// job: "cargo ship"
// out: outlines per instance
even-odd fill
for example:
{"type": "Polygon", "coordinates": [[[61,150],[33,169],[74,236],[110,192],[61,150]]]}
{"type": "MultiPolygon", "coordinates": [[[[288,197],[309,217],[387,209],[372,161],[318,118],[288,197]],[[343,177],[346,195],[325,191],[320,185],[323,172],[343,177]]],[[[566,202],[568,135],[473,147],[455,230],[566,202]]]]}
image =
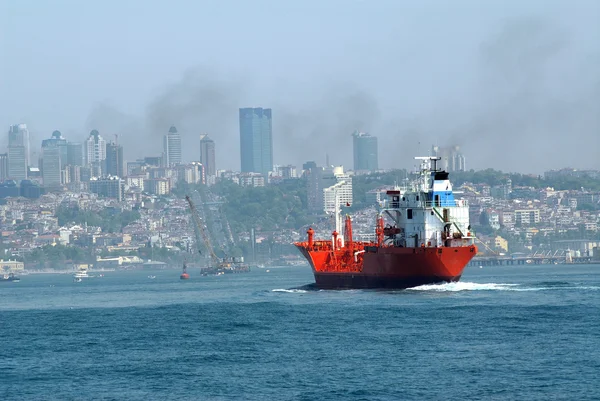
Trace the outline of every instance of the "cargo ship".
{"type": "Polygon", "coordinates": [[[459,281],[465,267],[477,252],[469,220],[469,207],[466,200],[455,199],[448,172],[438,169],[439,156],[415,157],[420,161],[420,167],[415,181],[408,187],[387,190],[383,199],[379,204],[375,228],[375,240],[371,242],[354,241],[352,235],[352,221],[349,215],[342,221],[339,203],[336,198],[335,207],[335,228],[330,239],[316,241],[312,227],[307,230],[307,241],[294,243],[312,267],[317,287],[321,289],[359,289],[366,288],[403,289],[428,284],[459,281]],[[343,222],[344,233],[340,233],[343,222]]]}

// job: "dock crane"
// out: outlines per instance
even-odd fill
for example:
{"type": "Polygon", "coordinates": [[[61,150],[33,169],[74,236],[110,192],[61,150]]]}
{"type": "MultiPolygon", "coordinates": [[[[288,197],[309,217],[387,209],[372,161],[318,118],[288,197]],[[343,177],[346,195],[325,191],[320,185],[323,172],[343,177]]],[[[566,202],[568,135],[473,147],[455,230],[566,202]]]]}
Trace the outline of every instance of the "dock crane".
{"type": "MultiPolygon", "coordinates": [[[[199,248],[201,243],[203,243],[210,257],[213,267],[220,265],[222,261],[218,257],[214,251],[209,235],[206,229],[197,209],[190,196],[186,194],[185,198],[189,206],[194,224],[194,231],[195,231],[197,247],[199,248]]],[[[198,249],[198,250],[200,254],[200,249],[198,249]]]]}
{"type": "Polygon", "coordinates": [[[197,247],[200,243],[204,243],[206,249],[209,254],[211,261],[211,266],[201,269],[202,275],[240,272],[244,272],[249,271],[249,266],[238,263],[235,263],[235,259],[226,257],[222,259],[217,256],[212,245],[209,234],[201,218],[197,209],[190,196],[186,194],[185,198],[189,206],[194,224],[194,229],[196,237],[197,247]]]}

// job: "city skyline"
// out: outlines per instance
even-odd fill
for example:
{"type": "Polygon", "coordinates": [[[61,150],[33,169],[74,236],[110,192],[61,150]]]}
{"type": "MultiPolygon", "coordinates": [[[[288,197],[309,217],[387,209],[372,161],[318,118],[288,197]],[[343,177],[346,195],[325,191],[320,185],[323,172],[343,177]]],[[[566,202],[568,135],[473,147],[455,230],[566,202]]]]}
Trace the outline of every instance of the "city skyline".
{"type": "MultiPolygon", "coordinates": [[[[74,177],[78,177],[75,181],[86,181],[93,177],[117,176],[126,178],[125,167],[132,162],[124,160],[124,147],[113,142],[107,143],[97,130],[92,130],[86,142],[85,162],[81,161],[83,148],[80,143],[67,141],[58,130],[54,130],[49,139],[42,140],[38,170],[33,163],[26,171],[33,173],[32,180],[42,179],[43,185],[49,188],[57,188],[73,181],[74,177]]],[[[202,164],[202,181],[212,185],[219,179],[231,179],[231,174],[242,170],[225,170],[214,164],[215,142],[206,134],[201,134],[199,138],[201,160],[203,151],[208,162],[202,164]],[[212,168],[215,174],[211,175],[212,168]]],[[[465,158],[459,146],[440,147],[432,144],[429,154],[442,157],[438,167],[449,172],[467,171],[465,158]]],[[[366,163],[377,164],[377,138],[361,131],[353,131],[354,150],[355,162],[360,153],[356,149],[364,149],[363,158],[372,158],[366,163]],[[367,140],[364,144],[356,140],[367,140]]],[[[299,176],[293,164],[275,165],[264,178],[272,176],[276,181],[287,178],[295,178],[299,176]]],[[[26,130],[26,124],[17,124],[9,127],[9,136],[14,147],[23,143],[24,134],[17,129],[26,130]]],[[[163,157],[145,156],[142,165],[153,166],[163,166],[163,157]]],[[[6,152],[0,161],[5,164],[6,168],[0,168],[0,173],[4,174],[2,179],[13,179],[7,174],[10,166],[10,156],[6,152]]],[[[171,167],[183,166],[202,162],[196,158],[192,160],[181,160],[181,163],[175,163],[171,167]]],[[[361,173],[368,171],[373,172],[377,169],[359,169],[355,168],[345,170],[361,173]]],[[[168,134],[178,134],[176,127],[172,125],[168,134]]],[[[557,170],[552,168],[544,173],[557,170]]],[[[390,171],[389,168],[381,171],[390,171]]],[[[261,124],[260,119],[257,125],[261,124]]]]}

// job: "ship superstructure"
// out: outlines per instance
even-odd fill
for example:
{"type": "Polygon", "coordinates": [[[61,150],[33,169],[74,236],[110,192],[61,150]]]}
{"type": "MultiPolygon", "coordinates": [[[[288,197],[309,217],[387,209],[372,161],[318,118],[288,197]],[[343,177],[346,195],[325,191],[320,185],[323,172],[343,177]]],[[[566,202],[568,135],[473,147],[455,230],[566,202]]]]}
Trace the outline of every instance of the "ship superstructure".
{"type": "Polygon", "coordinates": [[[359,242],[352,239],[352,221],[348,215],[344,221],[344,233],[340,235],[342,222],[338,205],[335,211],[336,228],[333,232],[331,240],[315,240],[312,228],[308,229],[308,241],[295,244],[309,262],[313,270],[317,286],[321,288],[406,288],[418,285],[459,280],[464,268],[477,251],[469,222],[469,207],[465,200],[455,199],[448,173],[437,169],[438,157],[416,157],[420,162],[420,168],[416,179],[409,188],[396,188],[388,191],[380,205],[375,229],[376,242],[359,242]]]}

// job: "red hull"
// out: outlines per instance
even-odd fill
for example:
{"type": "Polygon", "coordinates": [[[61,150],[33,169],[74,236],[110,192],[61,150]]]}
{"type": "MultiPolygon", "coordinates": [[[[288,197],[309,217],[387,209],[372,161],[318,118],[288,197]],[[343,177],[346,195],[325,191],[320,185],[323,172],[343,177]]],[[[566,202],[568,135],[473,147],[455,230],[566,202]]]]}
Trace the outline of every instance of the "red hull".
{"type": "Polygon", "coordinates": [[[459,280],[466,265],[477,254],[476,246],[454,247],[418,248],[379,247],[364,243],[354,243],[351,248],[344,248],[333,251],[323,243],[317,245],[310,248],[307,243],[297,243],[296,245],[312,267],[317,287],[325,289],[361,288],[387,288],[402,289],[421,285],[455,281],[459,280]]]}

